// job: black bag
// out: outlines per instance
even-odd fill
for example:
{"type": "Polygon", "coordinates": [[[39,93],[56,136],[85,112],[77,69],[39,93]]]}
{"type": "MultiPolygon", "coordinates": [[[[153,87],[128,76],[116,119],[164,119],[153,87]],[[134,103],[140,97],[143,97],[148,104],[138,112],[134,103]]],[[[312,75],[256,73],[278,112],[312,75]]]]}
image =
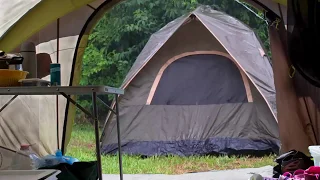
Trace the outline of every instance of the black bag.
{"type": "Polygon", "coordinates": [[[320,79],[319,62],[318,53],[320,45],[320,1],[316,0],[288,0],[288,28],[287,32],[288,42],[288,53],[290,60],[297,71],[308,81],[316,87],[320,87],[320,79]]]}
{"type": "Polygon", "coordinates": [[[57,175],[58,180],[96,180],[98,179],[97,162],[95,161],[91,161],[93,162],[76,162],[71,165],[64,163],[59,164],[55,166],[48,167],[42,168],[40,169],[54,169],[59,170],[62,172],[61,173],[57,175]]]}
{"type": "Polygon", "coordinates": [[[281,155],[275,159],[275,161],[277,164],[273,169],[274,176],[272,177],[277,178],[279,178],[279,176],[286,172],[288,172],[292,173],[297,170],[300,169],[301,169],[305,170],[314,165],[314,163],[311,159],[311,158],[307,156],[303,153],[299,151],[293,150],[290,151],[281,155]]]}

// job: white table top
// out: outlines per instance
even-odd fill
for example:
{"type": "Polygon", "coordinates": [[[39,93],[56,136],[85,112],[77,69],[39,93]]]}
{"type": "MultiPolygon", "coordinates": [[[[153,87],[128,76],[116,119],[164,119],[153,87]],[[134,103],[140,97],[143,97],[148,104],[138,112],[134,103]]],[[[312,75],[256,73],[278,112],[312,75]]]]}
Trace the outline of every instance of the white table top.
{"type": "Polygon", "coordinates": [[[0,180],[34,180],[42,178],[50,174],[52,175],[45,179],[48,180],[57,180],[56,175],[60,173],[60,171],[56,170],[0,170],[0,180]],[[51,174],[53,173],[55,174],[51,174]]]}

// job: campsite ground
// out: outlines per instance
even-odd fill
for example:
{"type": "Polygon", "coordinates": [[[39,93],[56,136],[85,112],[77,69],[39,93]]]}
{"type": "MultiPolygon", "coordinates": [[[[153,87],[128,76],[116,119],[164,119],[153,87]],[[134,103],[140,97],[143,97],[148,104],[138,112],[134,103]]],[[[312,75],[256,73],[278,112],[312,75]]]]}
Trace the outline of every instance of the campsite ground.
{"type": "MultiPolygon", "coordinates": [[[[144,159],[138,157],[124,156],[123,161],[124,174],[181,174],[191,172],[198,172],[214,170],[218,170],[242,168],[249,168],[260,167],[268,165],[274,165],[273,160],[275,156],[268,156],[260,158],[240,157],[242,158],[232,157],[190,157],[186,158],[182,157],[155,157],[144,159]]],[[[72,156],[84,161],[95,160],[95,153],[94,134],[93,127],[89,125],[83,125],[76,124],[72,133],[72,137],[68,149],[67,155],[72,156]]],[[[102,158],[103,174],[114,174],[118,173],[118,158],[115,156],[103,156],[102,158]]]]}

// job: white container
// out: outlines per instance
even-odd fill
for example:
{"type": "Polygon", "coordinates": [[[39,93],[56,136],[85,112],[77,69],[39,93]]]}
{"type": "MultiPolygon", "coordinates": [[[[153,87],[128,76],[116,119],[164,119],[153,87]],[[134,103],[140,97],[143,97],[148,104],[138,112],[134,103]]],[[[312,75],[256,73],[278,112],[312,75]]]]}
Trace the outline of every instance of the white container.
{"type": "Polygon", "coordinates": [[[309,148],[308,148],[310,153],[314,160],[314,166],[320,166],[320,146],[309,146],[309,148]]]}

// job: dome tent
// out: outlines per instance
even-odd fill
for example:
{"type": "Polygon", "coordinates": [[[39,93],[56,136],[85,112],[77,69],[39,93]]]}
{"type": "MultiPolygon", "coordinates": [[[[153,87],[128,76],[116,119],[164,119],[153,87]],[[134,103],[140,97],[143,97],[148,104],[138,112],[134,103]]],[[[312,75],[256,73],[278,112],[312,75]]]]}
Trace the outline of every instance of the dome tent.
{"type": "MultiPolygon", "coordinates": [[[[204,6],[201,6],[191,13],[173,21],[152,35],[124,80],[122,87],[126,92],[124,96],[120,98],[120,125],[122,133],[122,152],[130,154],[136,154],[149,156],[174,154],[186,156],[217,153],[228,154],[241,154],[278,153],[280,144],[276,116],[275,91],[272,68],[262,47],[253,31],[241,22],[232,17],[204,6]]],[[[109,115],[102,137],[102,152],[106,154],[112,154],[117,152],[116,140],[115,117],[109,115]]]]}

